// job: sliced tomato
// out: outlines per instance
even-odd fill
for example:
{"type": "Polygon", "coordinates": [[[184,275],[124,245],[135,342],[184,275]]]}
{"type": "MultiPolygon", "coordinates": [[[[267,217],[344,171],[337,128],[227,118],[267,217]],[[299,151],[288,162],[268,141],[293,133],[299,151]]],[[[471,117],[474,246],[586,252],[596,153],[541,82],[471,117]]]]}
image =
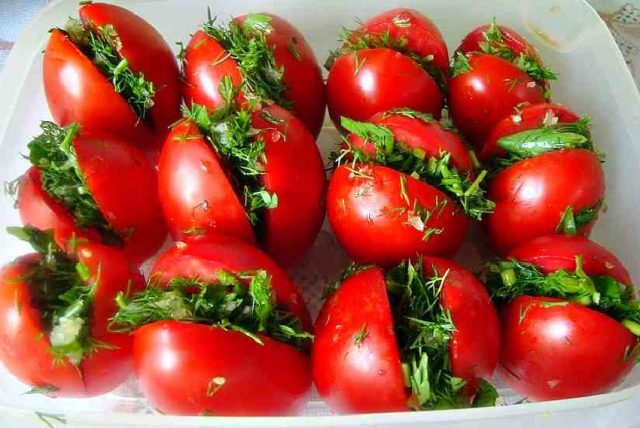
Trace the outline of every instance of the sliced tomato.
{"type": "Polygon", "coordinates": [[[507,305],[502,312],[503,330],[503,347],[500,371],[507,384],[531,401],[561,399],[603,393],[618,385],[634,365],[633,351],[638,343],[636,337],[619,322],[604,314],[575,303],[547,297],[520,296],[507,305]]]}
{"type": "Polygon", "coordinates": [[[543,103],[539,103],[516,108],[512,113],[496,123],[482,146],[479,155],[480,159],[485,161],[495,157],[503,156],[506,152],[499,146],[498,141],[503,137],[557,123],[572,123],[577,121],[580,117],[567,108],[557,104],[543,103]]]}
{"type": "MultiPolygon", "coordinates": [[[[546,153],[517,162],[499,173],[489,184],[488,196],[496,205],[494,212],[486,218],[485,226],[490,245],[500,254],[505,254],[515,247],[537,237],[556,233],[564,214],[568,208],[572,208],[574,214],[584,209],[596,207],[603,200],[605,187],[603,171],[598,156],[591,151],[583,149],[565,149],[546,153]]],[[[588,235],[596,218],[578,228],[577,233],[581,235],[588,235]]]]}
{"type": "Polygon", "coordinates": [[[309,328],[312,323],[299,288],[275,262],[267,255],[251,245],[232,237],[217,235],[211,235],[204,238],[199,238],[178,244],[165,252],[158,258],[152,269],[150,276],[152,283],[161,285],[166,284],[173,278],[194,278],[204,281],[216,281],[220,270],[226,270],[232,272],[254,271],[263,268],[271,277],[271,284],[274,290],[278,304],[286,308],[300,320],[305,328],[309,328]]]}
{"type": "Polygon", "coordinates": [[[468,68],[451,78],[448,88],[448,100],[451,116],[456,126],[469,141],[477,148],[481,147],[494,125],[499,121],[512,114],[514,108],[528,103],[532,104],[545,102],[544,88],[523,71],[507,60],[489,54],[473,54],[468,57],[468,68]]]}
{"type": "Polygon", "coordinates": [[[394,265],[405,259],[415,259],[420,255],[451,255],[460,248],[469,224],[467,216],[450,197],[436,188],[405,174],[386,167],[357,165],[353,167],[344,165],[336,169],[330,181],[327,194],[327,210],[329,220],[338,240],[353,260],[363,264],[374,263],[386,267],[394,265]]]}
{"type": "Polygon", "coordinates": [[[311,371],[308,356],[289,345],[281,343],[259,334],[261,345],[243,333],[205,325],[176,321],[161,321],[143,326],[134,332],[134,366],[143,393],[153,406],[164,413],[187,415],[263,416],[297,414],[304,409],[311,387],[311,371]]]}
{"type": "Polygon", "coordinates": [[[330,70],[327,82],[327,98],[329,113],[335,125],[339,127],[341,117],[346,117],[363,122],[375,114],[397,108],[408,108],[439,117],[443,104],[443,97],[435,80],[416,62],[407,56],[388,48],[361,49],[360,51],[345,54],[336,59],[330,70]]]}
{"type": "Polygon", "coordinates": [[[403,49],[416,55],[421,58],[433,57],[431,61],[444,77],[448,75],[449,67],[449,57],[447,47],[441,34],[437,27],[428,17],[416,10],[407,8],[395,8],[379,14],[367,20],[357,29],[353,33],[350,39],[355,40],[364,35],[372,35],[379,38],[388,33],[389,38],[403,44],[403,49]]]}
{"type": "Polygon", "coordinates": [[[325,303],[315,323],[315,336],[312,356],[313,378],[319,393],[332,410],[342,413],[396,411],[406,410],[409,394],[405,384],[387,291],[384,273],[380,268],[371,268],[346,279],[340,287],[325,303]]]}
{"type": "Polygon", "coordinates": [[[108,328],[109,321],[116,311],[115,297],[119,292],[134,291],[144,288],[144,280],[138,271],[131,270],[123,254],[117,250],[97,244],[78,244],[72,253],[73,259],[87,267],[89,275],[86,285],[97,284],[89,319],[91,338],[99,345],[94,352],[83,358],[79,365],[75,365],[65,358],[57,359],[51,351],[50,333],[41,322],[41,312],[52,308],[37,307],[28,275],[42,256],[36,253],[20,257],[2,269],[0,277],[0,359],[8,370],[21,381],[44,391],[50,396],[61,397],[85,397],[99,395],[111,391],[127,379],[131,372],[131,357],[132,337],[128,334],[111,332],[108,328]]]}

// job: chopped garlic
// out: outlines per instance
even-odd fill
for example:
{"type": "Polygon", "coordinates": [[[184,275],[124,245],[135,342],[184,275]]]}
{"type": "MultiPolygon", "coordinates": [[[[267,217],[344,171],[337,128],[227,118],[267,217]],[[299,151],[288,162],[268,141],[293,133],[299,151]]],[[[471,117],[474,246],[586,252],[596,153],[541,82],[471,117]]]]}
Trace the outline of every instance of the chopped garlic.
{"type": "Polygon", "coordinates": [[[512,121],[514,124],[518,124],[522,122],[522,116],[518,114],[516,115],[512,115],[511,117],[512,121]]]}

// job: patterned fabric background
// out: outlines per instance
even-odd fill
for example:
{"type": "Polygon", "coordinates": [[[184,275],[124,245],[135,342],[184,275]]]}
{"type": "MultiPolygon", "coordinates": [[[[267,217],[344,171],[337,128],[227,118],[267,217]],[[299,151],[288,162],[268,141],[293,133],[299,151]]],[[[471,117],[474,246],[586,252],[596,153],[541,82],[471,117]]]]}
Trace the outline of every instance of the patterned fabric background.
{"type": "MultiPolygon", "coordinates": [[[[640,82],[640,0],[629,2],[614,0],[589,0],[599,13],[612,32],[634,76],[636,82],[640,82]]],[[[49,0],[0,0],[0,71],[4,65],[8,54],[21,30],[49,0]]]]}

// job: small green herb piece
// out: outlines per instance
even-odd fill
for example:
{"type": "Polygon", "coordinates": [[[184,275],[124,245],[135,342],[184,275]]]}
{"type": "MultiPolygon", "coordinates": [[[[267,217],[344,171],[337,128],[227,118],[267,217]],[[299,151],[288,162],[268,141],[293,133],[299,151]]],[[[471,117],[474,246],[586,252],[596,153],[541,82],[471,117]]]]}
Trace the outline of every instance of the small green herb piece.
{"type": "Polygon", "coordinates": [[[354,337],[354,344],[356,344],[356,346],[360,347],[368,336],[369,334],[366,322],[357,333],[354,337]]]}
{"type": "Polygon", "coordinates": [[[468,57],[461,52],[457,52],[453,58],[451,64],[451,74],[453,78],[457,76],[468,72],[472,70],[468,57]]]}
{"type": "Polygon", "coordinates": [[[599,200],[596,204],[590,207],[585,207],[574,214],[574,210],[572,206],[568,206],[564,212],[556,229],[556,233],[562,233],[566,235],[575,236],[580,229],[586,226],[593,221],[597,217],[600,210],[603,205],[603,200],[599,200]]]}
{"type": "Polygon", "coordinates": [[[633,286],[629,284],[622,284],[609,276],[587,275],[583,269],[583,261],[581,256],[576,256],[575,263],[577,268],[572,272],[561,269],[547,275],[540,271],[536,266],[513,259],[497,261],[487,264],[487,271],[486,284],[493,294],[494,299],[501,303],[508,302],[521,295],[543,296],[563,299],[583,305],[607,314],[615,319],[628,324],[640,322],[640,303],[635,300],[633,286]]]}
{"type": "Polygon", "coordinates": [[[299,320],[277,305],[271,284],[271,278],[265,270],[236,274],[226,271],[220,271],[216,280],[207,282],[198,280],[178,277],[171,280],[166,287],[155,287],[152,283],[143,291],[131,296],[121,293],[116,298],[119,309],[111,321],[110,328],[114,331],[130,332],[141,325],[160,320],[180,320],[207,324],[240,332],[247,335],[258,343],[263,343],[255,333],[263,333],[276,340],[290,344],[305,350],[313,336],[303,330],[299,320]]]}
{"type": "Polygon", "coordinates": [[[89,319],[97,282],[91,282],[89,277],[78,272],[87,273],[87,267],[68,258],[66,254],[54,241],[52,232],[43,232],[30,227],[20,228],[7,228],[8,233],[29,243],[42,257],[39,261],[35,262],[24,279],[29,284],[32,295],[32,303],[40,310],[42,327],[49,332],[50,350],[59,360],[65,359],[75,365],[79,365],[83,359],[101,345],[96,343],[91,337],[89,327],[89,319]]]}
{"type": "Polygon", "coordinates": [[[37,394],[48,395],[57,391],[58,391],[58,388],[54,386],[50,385],[44,385],[40,386],[36,386],[32,387],[29,391],[25,392],[24,395],[30,395],[37,394]]]}
{"type": "MultiPolygon", "coordinates": [[[[421,260],[415,263],[405,262],[387,272],[387,284],[399,348],[406,377],[407,386],[411,389],[411,395],[408,405],[417,410],[425,410],[469,407],[473,405],[464,391],[465,381],[451,374],[449,351],[449,342],[455,327],[448,312],[444,310],[440,303],[440,296],[449,271],[427,275],[421,260]]],[[[493,405],[497,396],[494,389],[487,383],[482,383],[477,396],[477,405],[493,405]],[[493,395],[488,392],[494,390],[493,395]]]]}
{"type": "Polygon", "coordinates": [[[291,101],[285,98],[284,94],[287,89],[283,81],[284,69],[275,62],[274,47],[269,44],[266,37],[271,27],[271,19],[268,15],[250,14],[242,25],[235,21],[231,21],[226,27],[215,23],[215,19],[209,19],[203,26],[203,30],[221,44],[222,46],[238,64],[243,77],[242,82],[243,92],[247,98],[251,98],[260,102],[270,100],[283,107],[289,109],[293,108],[291,101]]]}
{"type": "Polygon", "coordinates": [[[60,127],[51,122],[43,121],[40,126],[43,132],[28,144],[30,163],[39,168],[42,186],[46,193],[61,203],[72,213],[78,227],[83,229],[94,228],[100,232],[105,243],[122,244],[122,239],[112,226],[105,219],[89,190],[84,175],[80,169],[76,153],[72,143],[79,131],[79,127],[76,123],[66,127],[60,127]]]}
{"type": "Polygon", "coordinates": [[[142,120],[149,120],[148,111],[154,106],[155,88],[153,82],[147,80],[142,73],[135,73],[130,69],[128,61],[120,53],[122,46],[119,36],[112,25],[107,25],[95,29],[85,27],[80,20],[71,18],[64,29],[72,42],[83,51],[112,83],[116,92],[120,94],[142,120]]]}
{"type": "Polygon", "coordinates": [[[36,411],[35,413],[37,418],[44,424],[49,428],[56,428],[57,424],[67,425],[67,420],[63,414],[58,414],[48,413],[36,411]]]}
{"type": "MultiPolygon", "coordinates": [[[[444,191],[457,200],[468,215],[473,218],[479,220],[486,214],[493,211],[495,204],[485,197],[485,192],[481,185],[487,175],[487,171],[482,171],[477,177],[473,177],[470,171],[463,173],[456,168],[451,166],[451,153],[441,152],[438,157],[427,157],[424,151],[409,147],[399,141],[395,140],[392,132],[385,126],[364,122],[359,122],[343,117],[341,121],[342,127],[374,146],[375,154],[371,155],[354,146],[349,139],[345,139],[346,147],[336,159],[338,164],[345,162],[345,159],[350,159],[355,163],[373,163],[380,165],[387,166],[433,185],[444,191]]],[[[431,122],[433,119],[419,115],[410,116],[431,122]]],[[[407,110],[400,114],[408,115],[407,110]]]]}
{"type": "Polygon", "coordinates": [[[221,376],[218,376],[211,379],[207,386],[207,391],[206,393],[207,397],[212,397],[223,387],[226,382],[226,378],[221,376]]]}

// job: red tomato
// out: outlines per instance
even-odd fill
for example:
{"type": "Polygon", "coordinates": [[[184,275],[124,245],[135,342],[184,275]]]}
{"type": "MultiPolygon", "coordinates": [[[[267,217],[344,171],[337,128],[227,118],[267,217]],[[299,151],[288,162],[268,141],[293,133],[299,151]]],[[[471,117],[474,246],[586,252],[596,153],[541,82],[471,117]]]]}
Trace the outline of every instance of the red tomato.
{"type": "Polygon", "coordinates": [[[353,260],[361,264],[374,263],[386,267],[394,265],[405,259],[414,259],[420,255],[452,255],[460,248],[469,224],[467,216],[450,197],[435,187],[388,167],[357,165],[353,170],[349,164],[337,168],[331,178],[327,193],[327,211],[329,220],[337,238],[353,260]]]}
{"type": "Polygon", "coordinates": [[[548,274],[561,269],[573,272],[576,268],[575,255],[582,256],[582,268],[587,275],[609,276],[621,283],[631,285],[632,281],[628,272],[617,257],[604,247],[584,237],[578,236],[556,235],[550,235],[537,238],[527,242],[514,249],[508,254],[518,260],[536,265],[543,273],[548,274]]]}
{"type": "Polygon", "coordinates": [[[498,140],[503,137],[519,133],[525,131],[539,128],[557,121],[557,123],[572,123],[577,121],[580,117],[568,109],[560,105],[547,103],[542,103],[524,106],[520,109],[516,108],[512,113],[496,123],[481,148],[479,155],[480,159],[484,161],[507,154],[498,144],[498,140]]]}
{"type": "MultiPolygon", "coordinates": [[[[136,263],[141,263],[155,253],[166,239],[166,227],[161,214],[160,202],[157,196],[157,182],[153,168],[136,148],[117,138],[95,135],[79,134],[73,141],[79,167],[85,180],[89,191],[105,219],[124,240],[124,252],[128,259],[136,263]]],[[[17,205],[23,223],[43,230],[53,229],[60,245],[65,247],[65,241],[73,235],[97,240],[101,238],[96,230],[79,230],[71,213],[57,201],[42,189],[39,171],[33,166],[21,179],[17,201],[17,205]]]]}
{"type": "Polygon", "coordinates": [[[531,400],[551,400],[603,393],[618,385],[633,366],[634,362],[632,351],[637,343],[637,338],[619,322],[604,314],[575,303],[547,297],[519,296],[503,309],[503,347],[500,372],[505,380],[511,387],[531,400]]]}
{"type": "MultiPolygon", "coordinates": [[[[278,206],[264,211],[264,238],[261,244],[281,265],[290,266],[310,247],[319,231],[324,216],[323,197],[325,179],[324,166],[316,144],[302,123],[287,111],[275,105],[271,105],[253,114],[253,128],[260,130],[259,136],[265,143],[265,170],[260,180],[267,191],[278,196],[278,206]],[[274,123],[262,117],[264,111],[280,122],[274,123]]],[[[256,239],[239,196],[235,192],[225,166],[194,124],[184,121],[174,128],[168,137],[159,161],[159,182],[162,205],[170,229],[175,239],[183,240],[194,234],[223,233],[232,235],[253,243],[256,239]]]]}
{"type": "Polygon", "coordinates": [[[45,91],[50,110],[56,122],[64,126],[78,122],[85,131],[111,134],[129,139],[153,159],[157,159],[158,152],[169,125],[179,117],[179,107],[181,96],[179,84],[179,70],[172,50],[155,29],[141,18],[126,9],[113,5],[94,3],[81,6],[80,17],[87,28],[98,28],[111,24],[117,33],[122,46],[119,52],[128,62],[130,69],[136,73],[142,73],[148,81],[153,82],[156,93],[148,121],[142,120],[122,96],[116,92],[112,84],[89,58],[60,30],[54,28],[45,52],[43,66],[45,91]]]}
{"type": "MultiPolygon", "coordinates": [[[[488,239],[492,247],[500,254],[505,254],[513,248],[536,237],[555,233],[562,218],[568,207],[572,207],[574,214],[583,209],[595,207],[603,198],[605,188],[603,171],[598,156],[593,152],[583,149],[565,149],[546,153],[517,162],[499,173],[491,182],[488,189],[488,198],[496,203],[493,214],[487,215],[485,224],[488,239]]],[[[595,219],[577,230],[579,235],[588,235],[594,223],[595,219]]]]}
{"type": "MultiPolygon", "coordinates": [[[[504,45],[506,49],[510,50],[515,58],[522,54],[529,55],[533,55],[538,59],[538,54],[534,47],[529,44],[520,34],[508,27],[501,25],[496,26],[502,37],[501,41],[504,45]]],[[[464,54],[479,52],[484,52],[481,46],[482,43],[486,43],[485,33],[492,28],[490,25],[482,25],[473,30],[465,36],[457,50],[457,52],[464,54]]]]}
{"type": "Polygon", "coordinates": [[[413,53],[422,58],[433,56],[432,63],[441,73],[445,80],[449,70],[449,57],[447,47],[441,34],[437,27],[428,17],[416,10],[405,8],[396,8],[377,15],[369,19],[353,32],[351,40],[356,40],[364,35],[379,37],[386,33],[393,40],[398,41],[405,40],[403,50],[413,53]]]}
{"type": "Polygon", "coordinates": [[[448,100],[452,119],[458,128],[475,147],[480,147],[495,124],[512,113],[514,108],[524,103],[545,103],[544,88],[516,66],[508,61],[492,55],[484,54],[473,54],[468,57],[469,69],[451,78],[448,88],[448,100]]]}
{"type": "Polygon", "coordinates": [[[42,311],[52,309],[38,306],[35,302],[31,284],[25,279],[42,256],[36,253],[20,257],[2,269],[0,276],[0,359],[8,370],[21,381],[35,387],[47,388],[47,395],[63,397],[83,397],[99,395],[111,391],[127,379],[131,371],[131,353],[132,339],[129,334],[111,332],[108,328],[109,320],[115,313],[117,307],[114,299],[118,292],[143,288],[145,282],[139,272],[130,269],[126,260],[119,251],[97,244],[90,243],[78,245],[71,255],[72,259],[87,266],[90,275],[86,285],[97,284],[89,318],[91,338],[109,347],[99,347],[91,354],[83,358],[79,365],[75,365],[65,358],[57,361],[51,351],[50,332],[45,329],[41,322],[42,311]]]}
{"type": "Polygon", "coordinates": [[[345,54],[336,59],[329,73],[327,84],[327,99],[330,116],[336,126],[340,127],[340,117],[346,117],[361,121],[366,120],[375,114],[397,108],[407,108],[431,114],[439,118],[443,103],[443,96],[435,80],[416,62],[407,56],[388,48],[376,48],[374,49],[365,49],[345,54]]]}
{"type": "MultiPolygon", "coordinates": [[[[384,273],[381,269],[373,267],[354,274],[342,283],[340,287],[325,303],[315,323],[315,336],[312,358],[314,380],[319,393],[333,411],[344,413],[367,412],[402,411],[408,409],[409,391],[405,385],[401,364],[401,356],[398,347],[384,273]]],[[[484,286],[471,274],[452,262],[442,259],[424,258],[425,276],[437,272],[441,275],[445,275],[440,302],[444,310],[448,311],[456,328],[449,345],[452,374],[463,378],[471,383],[478,377],[491,375],[497,363],[499,354],[499,326],[497,313],[484,286]]]]}
{"type": "Polygon", "coordinates": [[[167,283],[174,277],[191,278],[196,278],[203,281],[215,281],[220,270],[226,270],[232,272],[253,271],[264,268],[271,277],[271,284],[276,295],[277,302],[301,320],[303,327],[308,328],[311,324],[311,320],[298,286],[290,280],[285,272],[269,257],[265,253],[250,245],[235,238],[218,235],[211,235],[205,239],[199,240],[192,240],[173,247],[162,254],[155,263],[150,275],[153,283],[162,285],[167,283]]]}
{"type": "MultiPolygon", "coordinates": [[[[283,18],[268,13],[257,13],[234,18],[238,24],[252,26],[248,31],[259,31],[264,33],[269,46],[273,51],[276,66],[283,69],[282,82],[285,88],[284,98],[293,104],[291,111],[301,119],[314,138],[318,136],[324,120],[325,107],[324,84],[320,68],[313,52],[301,33],[291,24],[283,18]],[[259,20],[259,25],[250,25],[255,20],[259,20]]],[[[229,55],[220,43],[203,30],[199,30],[192,37],[186,49],[184,63],[184,89],[185,97],[188,102],[203,105],[212,110],[223,106],[225,102],[218,90],[223,78],[227,75],[235,86],[241,85],[243,78],[241,69],[235,59],[229,55]]],[[[241,90],[238,100],[243,102],[244,96],[241,90]]]]}
{"type": "Polygon", "coordinates": [[[143,393],[153,406],[164,413],[187,415],[220,415],[237,416],[258,415],[262,416],[296,414],[304,409],[311,387],[311,372],[308,356],[292,347],[259,334],[262,345],[242,333],[204,325],[175,321],[160,321],[140,327],[134,334],[134,367],[143,393]]]}

